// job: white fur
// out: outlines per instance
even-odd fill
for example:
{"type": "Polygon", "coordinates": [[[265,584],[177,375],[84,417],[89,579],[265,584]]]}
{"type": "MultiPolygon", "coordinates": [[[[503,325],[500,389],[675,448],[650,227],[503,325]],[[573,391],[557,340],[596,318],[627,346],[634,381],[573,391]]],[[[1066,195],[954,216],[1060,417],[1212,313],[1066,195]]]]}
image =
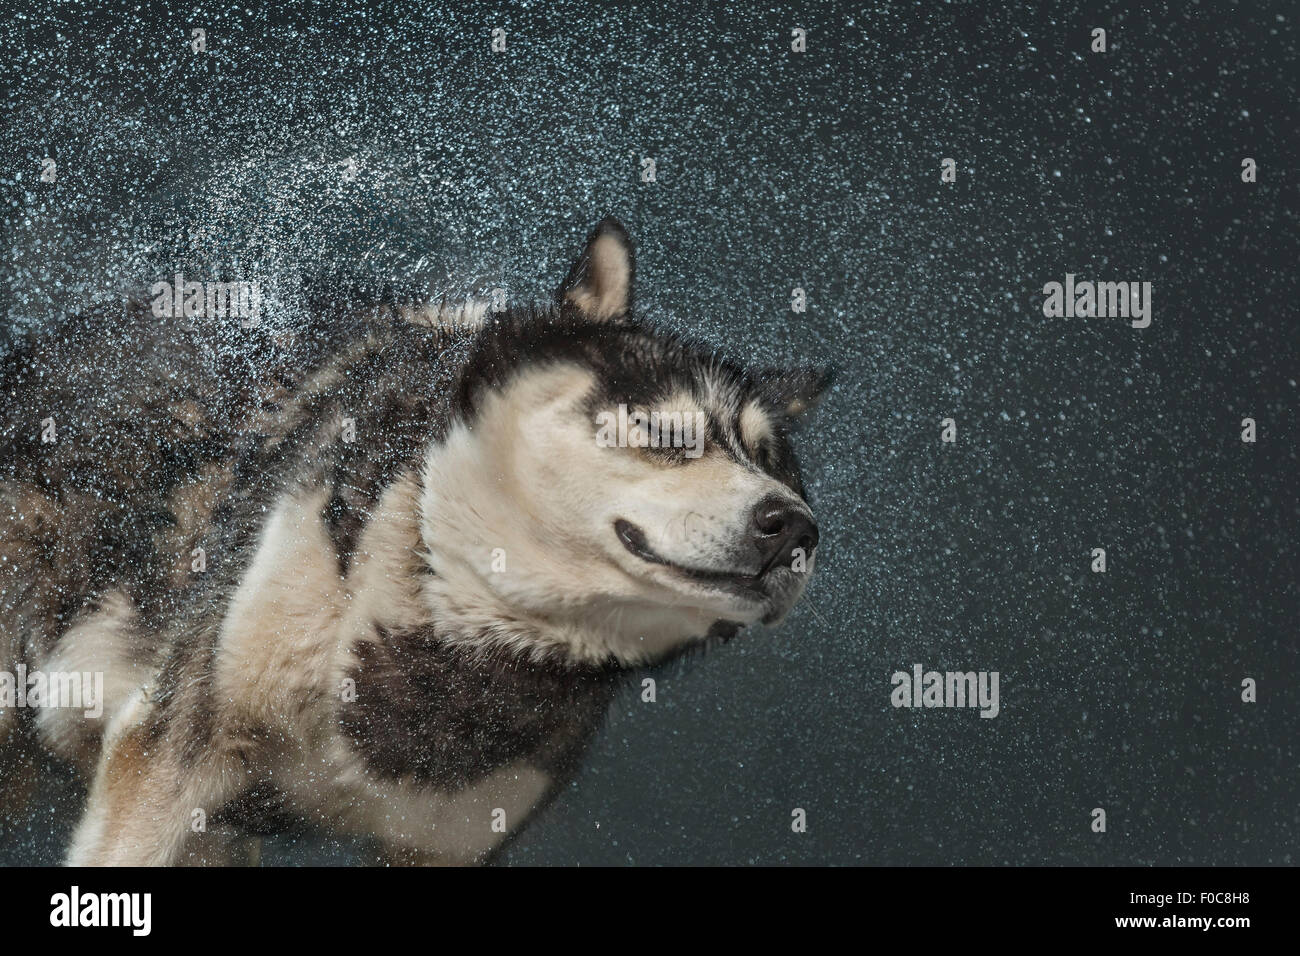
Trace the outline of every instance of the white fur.
{"type": "Polygon", "coordinates": [[[134,663],[130,646],[139,639],[135,629],[136,612],[128,597],[118,590],[105,596],[97,608],[62,635],[42,667],[46,672],[103,673],[102,712],[99,717],[87,717],[83,710],[64,708],[41,708],[36,715],[36,725],[43,740],[60,754],[76,759],[84,759],[93,752],[113,715],[122,708],[129,696],[148,680],[156,667],[152,662],[134,663]]]}
{"type": "Polygon", "coordinates": [[[493,642],[539,654],[562,653],[579,660],[600,661],[612,656],[629,665],[654,659],[705,633],[719,619],[750,623],[765,616],[762,604],[705,586],[662,565],[647,563],[625,550],[613,530],[618,518],[642,527],[655,551],[676,564],[695,569],[752,573],[757,567],[732,567],[735,542],[745,536],[753,507],[766,495],[790,492],[757,468],[715,451],[679,467],[656,463],[636,448],[599,447],[595,439],[596,426],[580,410],[594,382],[586,370],[562,365],[523,373],[504,393],[487,398],[472,429],[460,426],[426,456],[421,500],[422,536],[436,575],[425,584],[430,606],[446,626],[471,641],[487,628],[493,642]],[[505,553],[505,571],[492,569],[496,549],[505,553]]]}

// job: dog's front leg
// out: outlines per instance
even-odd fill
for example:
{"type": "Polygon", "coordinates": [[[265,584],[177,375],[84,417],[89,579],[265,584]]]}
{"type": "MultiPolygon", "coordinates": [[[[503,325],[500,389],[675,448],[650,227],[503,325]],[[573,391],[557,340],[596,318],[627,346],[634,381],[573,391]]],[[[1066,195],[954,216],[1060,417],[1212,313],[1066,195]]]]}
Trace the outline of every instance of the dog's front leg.
{"type": "Polygon", "coordinates": [[[138,865],[158,866],[175,864],[191,834],[240,790],[246,778],[243,763],[214,747],[204,747],[196,760],[187,763],[169,728],[160,728],[153,705],[141,697],[126,707],[109,728],[84,814],[76,830],[67,861],[72,866],[93,865],[115,866],[138,865]]]}

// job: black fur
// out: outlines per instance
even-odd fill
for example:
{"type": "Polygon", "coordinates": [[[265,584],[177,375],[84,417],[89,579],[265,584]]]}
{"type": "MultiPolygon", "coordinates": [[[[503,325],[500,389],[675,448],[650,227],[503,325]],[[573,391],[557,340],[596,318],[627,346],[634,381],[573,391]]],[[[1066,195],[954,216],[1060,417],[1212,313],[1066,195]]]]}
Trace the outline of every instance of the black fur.
{"type": "Polygon", "coordinates": [[[619,672],[613,667],[574,666],[554,661],[538,662],[516,655],[450,645],[431,629],[395,635],[380,628],[380,643],[359,645],[355,671],[356,701],[339,705],[339,725],[372,771],[392,779],[408,779],[443,790],[461,790],[504,766],[523,759],[561,781],[570,777],[614,696],[619,672]]]}
{"type": "MultiPolygon", "coordinates": [[[[630,317],[593,323],[572,304],[508,310],[476,330],[434,330],[399,322],[387,307],[348,312],[328,305],[312,310],[289,345],[267,332],[200,320],[158,319],[137,301],[122,310],[98,310],[70,321],[57,335],[20,347],[0,364],[0,503],[10,511],[0,547],[13,566],[0,592],[0,614],[21,624],[22,640],[8,654],[38,660],[96,597],[121,588],[141,611],[138,656],[163,662],[153,693],[158,715],[151,735],[169,738],[188,764],[200,761],[217,733],[255,747],[266,729],[215,727],[210,670],[224,612],[255,551],[257,537],[272,504],[297,484],[328,490],[323,515],[343,576],[351,569],[357,541],[382,493],[400,476],[414,474],[426,450],[458,422],[473,423],[485,393],[504,387],[525,367],[572,361],[593,372],[598,383],[588,410],[648,404],[674,390],[695,391],[706,373],[730,395],[724,411],[709,418],[709,438],[803,494],[803,485],[783,426],[760,449],[745,448],[738,436],[740,409],[753,399],[782,426],[794,399],[811,400],[826,382],[806,375],[752,374],[668,332],[630,317]],[[50,416],[61,430],[56,445],[40,444],[40,420],[50,416]],[[189,573],[190,551],[203,547],[209,571],[189,573]],[[355,418],[356,442],[342,440],[342,419],[355,418]]],[[[355,673],[359,698],[338,711],[338,724],[374,773],[448,789],[466,787],[502,765],[523,757],[563,781],[571,772],[616,692],[615,670],[461,649],[427,629],[360,645],[355,673]]],[[[565,282],[581,281],[581,260],[565,282]]]]}

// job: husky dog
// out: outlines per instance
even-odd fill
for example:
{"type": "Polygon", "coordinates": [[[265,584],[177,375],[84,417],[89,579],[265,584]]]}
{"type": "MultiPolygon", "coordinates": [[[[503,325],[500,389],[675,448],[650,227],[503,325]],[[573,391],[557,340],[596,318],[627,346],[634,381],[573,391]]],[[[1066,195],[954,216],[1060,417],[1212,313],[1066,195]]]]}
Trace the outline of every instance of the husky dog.
{"type": "Polygon", "coordinates": [[[0,738],[21,724],[92,776],[88,802],[67,857],[71,864],[168,864],[191,861],[213,834],[279,814],[380,840],[401,861],[463,863],[485,859],[573,774],[625,673],[756,622],[778,622],[806,587],[819,537],[786,433],[827,384],[825,374],[810,370],[746,371],[632,316],[633,250],[623,226],[609,218],[596,227],[552,304],[491,313],[482,307],[313,307],[291,341],[233,323],[156,318],[144,302],[89,315],[8,355],[0,372],[4,432],[0,437],[0,668],[103,674],[103,716],[60,708],[0,712],[0,738]],[[600,440],[612,415],[619,440],[600,440]]]}

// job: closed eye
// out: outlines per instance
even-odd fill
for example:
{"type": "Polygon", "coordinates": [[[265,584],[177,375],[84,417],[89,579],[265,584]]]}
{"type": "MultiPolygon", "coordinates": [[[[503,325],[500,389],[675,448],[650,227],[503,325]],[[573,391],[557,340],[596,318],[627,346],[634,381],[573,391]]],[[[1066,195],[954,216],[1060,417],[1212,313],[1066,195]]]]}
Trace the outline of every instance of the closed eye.
{"type": "Polygon", "coordinates": [[[682,446],[663,445],[659,447],[646,446],[640,449],[650,458],[661,463],[676,466],[687,464],[693,459],[687,455],[688,449],[682,446]]]}

